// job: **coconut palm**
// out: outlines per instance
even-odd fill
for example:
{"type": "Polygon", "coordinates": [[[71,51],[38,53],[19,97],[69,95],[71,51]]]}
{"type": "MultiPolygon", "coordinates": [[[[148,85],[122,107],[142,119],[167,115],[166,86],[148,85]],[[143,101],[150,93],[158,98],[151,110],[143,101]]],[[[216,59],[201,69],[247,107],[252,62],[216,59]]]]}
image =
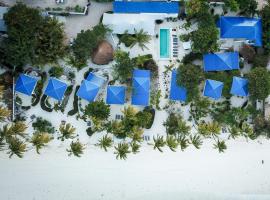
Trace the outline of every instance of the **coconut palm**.
{"type": "Polygon", "coordinates": [[[19,121],[14,123],[13,123],[11,127],[11,129],[14,135],[19,135],[17,136],[25,137],[26,135],[25,130],[26,132],[27,126],[23,121],[19,121]]]}
{"type": "Polygon", "coordinates": [[[115,146],[115,150],[117,150],[113,153],[116,154],[116,158],[118,159],[121,158],[119,159],[124,159],[124,161],[127,157],[127,154],[130,153],[131,153],[129,149],[129,145],[126,143],[122,143],[122,142],[118,144],[116,148],[115,146]]]}
{"type": "Polygon", "coordinates": [[[132,141],[137,142],[141,142],[143,138],[142,137],[143,133],[143,129],[137,126],[133,126],[135,127],[132,127],[131,136],[130,136],[132,140],[132,141]]]}
{"type": "Polygon", "coordinates": [[[10,111],[8,110],[9,109],[2,106],[0,106],[0,122],[2,122],[6,120],[10,115],[10,111]]]}
{"type": "Polygon", "coordinates": [[[178,148],[178,143],[176,138],[174,136],[170,135],[168,135],[166,139],[167,146],[169,147],[171,151],[176,152],[177,146],[178,148]]]}
{"type": "Polygon", "coordinates": [[[130,145],[132,153],[134,153],[135,154],[139,152],[139,148],[142,147],[136,142],[134,141],[130,143],[130,145]]]}
{"type": "Polygon", "coordinates": [[[35,145],[36,151],[39,155],[40,154],[39,150],[46,146],[52,139],[53,138],[49,135],[51,134],[45,133],[35,133],[32,137],[30,141],[30,144],[31,142],[34,147],[35,145]]]}
{"type": "Polygon", "coordinates": [[[164,150],[160,149],[166,145],[166,141],[164,141],[163,136],[157,136],[157,138],[153,137],[154,144],[150,144],[154,146],[154,149],[158,149],[160,152],[164,152],[162,151],[164,150]]]}
{"type": "Polygon", "coordinates": [[[77,157],[81,157],[82,153],[83,155],[83,151],[85,148],[85,146],[77,140],[76,142],[72,141],[70,145],[70,149],[66,149],[68,150],[66,151],[70,153],[68,154],[69,156],[73,155],[77,157]]]}
{"type": "Polygon", "coordinates": [[[9,154],[9,158],[10,158],[14,155],[16,155],[20,158],[24,157],[23,156],[23,153],[27,152],[26,151],[26,144],[18,138],[16,137],[10,137],[8,141],[8,145],[9,151],[7,153],[9,154]]]}
{"type": "Polygon", "coordinates": [[[183,151],[187,148],[189,143],[188,138],[187,140],[185,136],[180,136],[180,138],[179,136],[177,140],[180,146],[182,151],[183,151]]]}
{"type": "Polygon", "coordinates": [[[190,141],[192,145],[193,143],[193,145],[195,148],[200,149],[200,148],[203,143],[199,135],[194,135],[196,136],[190,136],[190,141]]]}
{"type": "Polygon", "coordinates": [[[145,55],[141,55],[139,54],[136,58],[136,65],[140,67],[143,67],[145,63],[151,59],[150,57],[145,55]]]}
{"type": "Polygon", "coordinates": [[[61,134],[61,136],[57,138],[60,139],[63,141],[65,140],[63,139],[71,139],[75,138],[75,133],[76,129],[69,123],[65,124],[67,125],[60,125],[59,130],[61,134]]]}
{"type": "Polygon", "coordinates": [[[240,128],[239,128],[235,126],[231,126],[229,129],[230,134],[229,139],[231,136],[234,140],[235,139],[241,135],[241,131],[240,128]]]}
{"type": "Polygon", "coordinates": [[[252,127],[246,123],[243,123],[241,128],[241,132],[244,136],[249,138],[253,140],[256,139],[256,134],[255,136],[254,131],[252,127]]]}
{"type": "Polygon", "coordinates": [[[151,36],[149,35],[141,29],[142,30],[138,31],[135,28],[134,30],[134,37],[132,37],[132,42],[130,47],[132,48],[134,46],[138,43],[138,45],[143,51],[145,47],[147,49],[148,49],[145,44],[148,43],[149,43],[150,39],[151,41],[151,36]]]}
{"type": "Polygon", "coordinates": [[[135,108],[131,106],[128,106],[123,109],[125,110],[122,110],[122,112],[126,118],[134,118],[138,112],[136,108],[135,110],[135,108]]]}
{"type": "Polygon", "coordinates": [[[113,141],[111,137],[107,135],[106,135],[101,138],[103,139],[100,139],[96,145],[100,147],[100,148],[105,150],[106,151],[108,150],[106,149],[112,147],[113,143],[113,141]]]}
{"type": "Polygon", "coordinates": [[[217,149],[218,149],[219,153],[224,152],[227,148],[226,143],[225,145],[225,141],[220,141],[219,139],[216,143],[215,145],[214,143],[214,148],[217,149]]]}

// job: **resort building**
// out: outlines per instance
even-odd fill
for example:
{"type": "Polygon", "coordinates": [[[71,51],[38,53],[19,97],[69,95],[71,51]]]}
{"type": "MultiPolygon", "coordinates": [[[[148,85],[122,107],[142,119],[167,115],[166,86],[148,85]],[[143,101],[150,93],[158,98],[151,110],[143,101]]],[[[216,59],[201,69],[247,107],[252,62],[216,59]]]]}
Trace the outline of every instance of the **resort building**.
{"type": "Polygon", "coordinates": [[[207,79],[205,83],[204,90],[203,95],[204,93],[204,96],[212,98],[216,100],[220,99],[222,95],[222,91],[224,86],[224,83],[223,82],[207,79]]]}
{"type": "Polygon", "coordinates": [[[125,97],[126,87],[122,86],[108,86],[107,89],[107,94],[106,103],[109,104],[119,104],[121,105],[125,103],[125,97]]]}
{"type": "Polygon", "coordinates": [[[54,78],[50,78],[47,86],[45,90],[44,94],[58,101],[62,101],[63,98],[66,90],[67,88],[67,84],[59,80],[54,78]]]}
{"type": "Polygon", "coordinates": [[[187,92],[186,88],[178,86],[177,81],[177,71],[175,70],[172,71],[171,82],[170,94],[169,98],[172,100],[178,101],[185,102],[187,97],[187,92]]]}
{"type": "Polygon", "coordinates": [[[25,95],[31,96],[36,86],[38,80],[36,78],[29,76],[25,74],[20,74],[16,82],[15,89],[15,91],[25,95]]]}
{"type": "Polygon", "coordinates": [[[233,95],[245,97],[246,96],[248,96],[248,80],[244,78],[236,77],[237,76],[233,77],[233,80],[231,89],[230,93],[233,95]]]}
{"type": "Polygon", "coordinates": [[[134,70],[133,73],[133,81],[132,88],[133,86],[132,95],[132,99],[131,103],[134,105],[144,106],[148,106],[149,105],[150,87],[150,71],[148,70],[134,70]]]}

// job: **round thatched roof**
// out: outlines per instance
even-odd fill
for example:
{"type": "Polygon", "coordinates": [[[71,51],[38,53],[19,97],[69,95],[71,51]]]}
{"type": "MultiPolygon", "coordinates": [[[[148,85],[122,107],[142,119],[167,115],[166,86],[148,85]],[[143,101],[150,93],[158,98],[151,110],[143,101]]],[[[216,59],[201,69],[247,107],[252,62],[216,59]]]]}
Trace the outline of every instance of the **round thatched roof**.
{"type": "Polygon", "coordinates": [[[98,47],[97,47],[92,55],[92,59],[93,63],[100,65],[104,65],[109,63],[109,62],[113,60],[113,55],[114,51],[112,45],[108,42],[104,40],[99,43],[98,47]]]}

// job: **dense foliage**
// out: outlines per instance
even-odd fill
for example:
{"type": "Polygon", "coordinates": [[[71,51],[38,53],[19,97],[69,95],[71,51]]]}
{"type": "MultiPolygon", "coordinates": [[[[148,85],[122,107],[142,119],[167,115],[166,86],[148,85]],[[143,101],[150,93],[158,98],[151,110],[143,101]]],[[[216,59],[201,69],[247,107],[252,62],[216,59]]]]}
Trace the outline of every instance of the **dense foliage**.
{"type": "Polygon", "coordinates": [[[267,52],[268,53],[270,53],[270,22],[270,0],[267,0],[267,4],[264,6],[260,12],[260,15],[262,19],[263,38],[263,46],[267,52]]]}
{"type": "Polygon", "coordinates": [[[109,117],[110,113],[110,106],[105,104],[104,101],[96,101],[89,103],[85,108],[85,112],[84,110],[85,115],[90,116],[88,117],[93,117],[100,120],[105,120],[109,117]]]}

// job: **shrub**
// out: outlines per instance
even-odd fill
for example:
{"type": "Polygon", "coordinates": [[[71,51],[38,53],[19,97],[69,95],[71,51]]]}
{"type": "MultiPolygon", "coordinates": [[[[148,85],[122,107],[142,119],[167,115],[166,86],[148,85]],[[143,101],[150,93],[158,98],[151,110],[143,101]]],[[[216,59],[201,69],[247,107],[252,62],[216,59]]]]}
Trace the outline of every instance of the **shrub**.
{"type": "Polygon", "coordinates": [[[80,86],[76,86],[76,89],[74,94],[73,109],[68,112],[68,115],[71,116],[75,115],[78,111],[78,96],[76,95],[78,90],[80,86]]]}
{"type": "Polygon", "coordinates": [[[33,129],[39,132],[44,132],[52,134],[55,132],[55,129],[49,121],[44,119],[41,117],[37,117],[35,121],[35,122],[32,123],[32,125],[33,129]]]}
{"type": "Polygon", "coordinates": [[[87,135],[90,137],[95,133],[92,129],[91,127],[88,127],[86,130],[87,135]]]}
{"type": "Polygon", "coordinates": [[[42,109],[48,112],[52,112],[53,110],[53,108],[47,107],[46,104],[47,95],[44,94],[41,98],[41,102],[40,103],[42,109]]]}
{"type": "Polygon", "coordinates": [[[64,69],[62,67],[56,66],[58,67],[52,67],[49,71],[50,76],[58,78],[62,76],[64,73],[64,69]]]}

